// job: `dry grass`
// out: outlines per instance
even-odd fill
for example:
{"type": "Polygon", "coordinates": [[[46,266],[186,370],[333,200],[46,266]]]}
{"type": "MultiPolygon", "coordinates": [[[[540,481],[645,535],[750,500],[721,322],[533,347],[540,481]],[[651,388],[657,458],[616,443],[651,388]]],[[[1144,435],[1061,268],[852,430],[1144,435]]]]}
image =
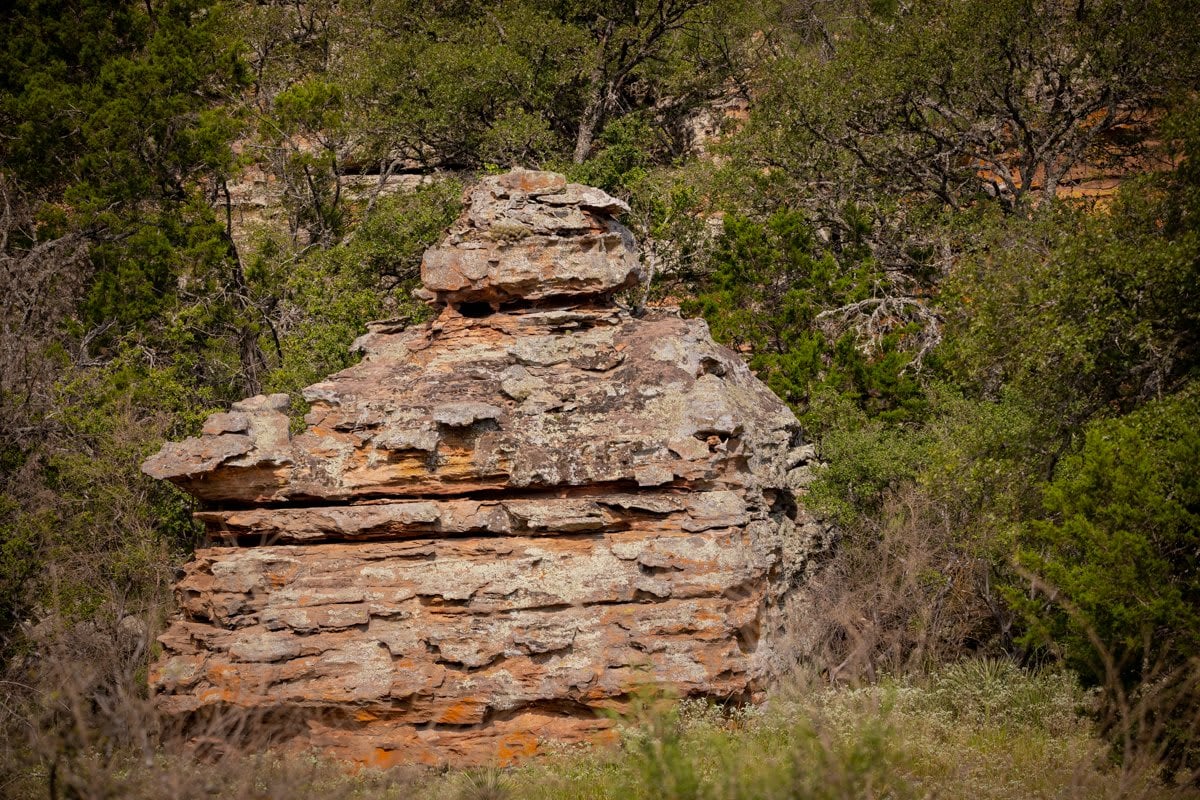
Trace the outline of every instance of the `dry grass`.
{"type": "Polygon", "coordinates": [[[911,485],[888,496],[879,512],[845,527],[833,556],[817,573],[805,591],[811,600],[796,628],[807,661],[818,666],[831,683],[875,681],[879,675],[918,672],[1004,642],[1012,622],[992,583],[993,555],[975,550],[973,544],[964,540],[961,531],[979,527],[975,521],[962,518],[962,512],[911,485]]]}
{"type": "Polygon", "coordinates": [[[1064,674],[1028,675],[1005,661],[968,661],[919,679],[886,679],[861,688],[834,687],[800,674],[764,708],[725,710],[696,701],[680,703],[645,702],[625,720],[621,747],[613,750],[565,749],[511,770],[433,771],[414,767],[380,772],[354,769],[307,754],[274,752],[265,741],[237,751],[214,745],[249,721],[235,718],[209,719],[207,730],[182,732],[163,727],[145,694],[146,629],[126,618],[110,627],[95,624],[57,633],[23,666],[25,678],[3,684],[4,739],[0,756],[0,796],[15,798],[273,798],[299,800],[459,798],[469,800],[516,798],[677,799],[796,798],[1139,798],[1200,797],[1194,790],[1164,785],[1153,774],[1124,772],[1094,733],[1085,711],[1093,699],[1064,674]]]}

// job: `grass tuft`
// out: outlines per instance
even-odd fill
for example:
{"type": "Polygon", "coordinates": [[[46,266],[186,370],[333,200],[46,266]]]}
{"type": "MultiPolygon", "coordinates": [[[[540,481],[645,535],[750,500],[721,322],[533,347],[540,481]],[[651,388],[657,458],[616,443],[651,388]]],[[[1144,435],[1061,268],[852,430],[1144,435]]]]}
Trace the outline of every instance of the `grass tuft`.
{"type": "MultiPolygon", "coordinates": [[[[800,672],[761,707],[726,707],[695,699],[676,701],[666,696],[640,695],[620,722],[621,743],[614,748],[548,747],[545,756],[515,767],[440,772],[415,766],[384,771],[360,770],[310,754],[267,752],[253,755],[225,747],[186,747],[166,732],[153,733],[149,700],[132,693],[107,706],[92,696],[75,696],[68,681],[52,699],[60,712],[9,716],[9,733],[0,768],[0,795],[13,798],[175,798],[248,797],[284,800],[516,800],[835,800],[933,798],[1076,800],[1200,798],[1196,788],[1166,784],[1154,773],[1129,773],[1096,734],[1088,710],[1094,700],[1068,672],[1027,672],[1004,660],[963,661],[922,676],[889,678],[858,687],[832,687],[800,672]]],[[[12,695],[7,709],[16,715],[20,698],[12,695]]]]}

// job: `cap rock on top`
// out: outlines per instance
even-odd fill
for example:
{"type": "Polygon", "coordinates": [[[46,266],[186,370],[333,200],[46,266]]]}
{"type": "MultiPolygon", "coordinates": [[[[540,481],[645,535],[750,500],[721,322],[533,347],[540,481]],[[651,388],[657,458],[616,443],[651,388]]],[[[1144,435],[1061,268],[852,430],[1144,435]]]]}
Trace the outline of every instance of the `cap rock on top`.
{"type": "Polygon", "coordinates": [[[626,203],[598,189],[568,182],[561,174],[540,171],[518,170],[487,178],[469,190],[465,198],[466,209],[440,245],[425,252],[421,267],[424,298],[449,304],[486,302],[498,305],[514,301],[541,301],[549,298],[603,296],[636,285],[642,276],[632,232],[615,220],[616,215],[630,210],[626,203]]]}

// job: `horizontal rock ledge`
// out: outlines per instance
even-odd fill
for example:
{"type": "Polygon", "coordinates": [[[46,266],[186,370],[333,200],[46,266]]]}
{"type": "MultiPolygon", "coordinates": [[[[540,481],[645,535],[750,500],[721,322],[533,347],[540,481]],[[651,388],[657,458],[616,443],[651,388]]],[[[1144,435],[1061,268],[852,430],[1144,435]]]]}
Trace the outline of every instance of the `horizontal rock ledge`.
{"type": "Polygon", "coordinates": [[[194,516],[205,525],[211,540],[235,543],[253,537],[264,543],[293,543],[408,538],[433,535],[508,534],[547,536],[637,528],[649,531],[657,528],[692,532],[744,524],[752,517],[741,494],[730,490],[701,493],[612,493],[572,498],[512,498],[492,500],[453,499],[380,502],[353,505],[198,511],[194,516]]]}

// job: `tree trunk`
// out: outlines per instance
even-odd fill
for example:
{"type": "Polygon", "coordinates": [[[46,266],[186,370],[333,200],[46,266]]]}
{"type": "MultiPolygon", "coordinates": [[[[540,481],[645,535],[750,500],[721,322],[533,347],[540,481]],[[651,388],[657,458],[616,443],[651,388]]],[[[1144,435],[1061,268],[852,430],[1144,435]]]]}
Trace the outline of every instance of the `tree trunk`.
{"type": "MultiPolygon", "coordinates": [[[[232,289],[230,296],[240,318],[235,324],[235,332],[238,342],[242,389],[247,396],[258,395],[262,389],[262,380],[269,368],[266,356],[258,342],[258,332],[249,320],[250,312],[254,309],[238,248],[232,234],[231,197],[226,181],[222,177],[219,186],[224,195],[226,218],[226,227],[223,235],[232,269],[232,289]]],[[[277,335],[275,339],[278,356],[282,359],[277,335]]],[[[274,330],[272,326],[271,331],[274,336],[274,330]]]]}
{"type": "Polygon", "coordinates": [[[597,85],[581,119],[573,157],[573,162],[577,164],[583,163],[591,152],[596,132],[602,123],[607,109],[610,90],[607,85],[597,85]]]}
{"type": "Polygon", "coordinates": [[[603,121],[610,98],[614,93],[610,81],[606,79],[605,67],[610,37],[614,26],[614,21],[610,20],[599,38],[594,64],[589,77],[592,92],[580,123],[572,162],[582,164],[590,154],[596,133],[603,121]]]}

